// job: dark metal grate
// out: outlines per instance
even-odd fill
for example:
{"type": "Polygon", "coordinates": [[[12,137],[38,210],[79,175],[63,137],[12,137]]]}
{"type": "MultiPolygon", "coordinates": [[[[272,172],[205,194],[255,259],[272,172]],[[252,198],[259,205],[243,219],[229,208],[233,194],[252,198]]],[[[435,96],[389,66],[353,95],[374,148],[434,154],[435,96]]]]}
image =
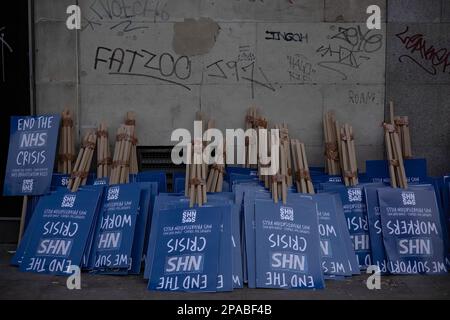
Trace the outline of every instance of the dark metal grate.
{"type": "Polygon", "coordinates": [[[169,192],[173,191],[173,174],[176,172],[185,172],[185,165],[178,165],[174,164],[171,160],[171,154],[173,146],[139,146],[137,149],[139,169],[140,172],[144,171],[155,170],[166,171],[167,188],[169,192]]]}

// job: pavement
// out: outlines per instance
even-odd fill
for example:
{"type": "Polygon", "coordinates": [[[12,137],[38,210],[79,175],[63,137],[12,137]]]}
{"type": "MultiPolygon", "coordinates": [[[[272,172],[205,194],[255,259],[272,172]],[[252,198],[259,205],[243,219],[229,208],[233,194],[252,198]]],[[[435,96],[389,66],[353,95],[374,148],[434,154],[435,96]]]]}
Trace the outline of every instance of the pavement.
{"type": "Polygon", "coordinates": [[[14,245],[0,245],[0,299],[79,299],[152,300],[190,300],[194,299],[207,300],[221,299],[226,300],[272,300],[285,299],[289,300],[346,299],[354,300],[369,299],[450,299],[450,274],[434,276],[419,275],[415,276],[382,276],[380,290],[369,290],[366,285],[367,274],[356,276],[343,280],[326,280],[326,289],[313,291],[293,290],[253,289],[246,288],[224,293],[191,293],[169,292],[151,292],[146,289],[147,282],[141,276],[121,276],[97,275],[82,273],[81,280],[81,290],[69,290],[66,286],[67,277],[35,274],[20,272],[17,267],[8,265],[12,255],[11,251],[16,249],[14,245]]]}

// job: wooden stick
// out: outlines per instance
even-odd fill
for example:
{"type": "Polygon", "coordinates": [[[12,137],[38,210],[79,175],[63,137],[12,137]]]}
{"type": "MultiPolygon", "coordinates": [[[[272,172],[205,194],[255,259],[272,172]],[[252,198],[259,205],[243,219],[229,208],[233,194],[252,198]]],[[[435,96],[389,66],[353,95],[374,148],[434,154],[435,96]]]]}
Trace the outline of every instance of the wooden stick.
{"type": "Polygon", "coordinates": [[[346,127],[346,133],[349,140],[348,139],[349,151],[349,157],[352,176],[352,185],[354,186],[358,184],[358,178],[357,174],[358,174],[357,164],[355,148],[354,141],[353,132],[353,128],[347,124],[346,127]]]}
{"type": "Polygon", "coordinates": [[[18,245],[19,245],[23,235],[27,209],[28,201],[28,197],[26,194],[24,197],[23,195],[23,200],[21,214],[19,229],[18,240],[18,245]]]}
{"type": "Polygon", "coordinates": [[[393,134],[396,152],[397,153],[397,157],[399,164],[399,175],[401,183],[401,187],[403,188],[407,188],[407,181],[405,171],[402,154],[401,149],[401,147],[398,135],[395,131],[393,134]]]}
{"type": "Polygon", "coordinates": [[[305,193],[307,192],[307,188],[306,183],[304,179],[300,177],[302,172],[306,169],[303,162],[303,158],[301,154],[301,148],[300,143],[301,142],[297,141],[296,146],[296,150],[299,163],[299,170],[300,184],[300,188],[301,186],[300,192],[305,193]]]}
{"type": "MultiPolygon", "coordinates": [[[[304,170],[306,170],[309,174],[309,168],[307,159],[306,154],[304,143],[300,143],[300,145],[303,161],[304,170]]],[[[308,177],[306,180],[306,185],[307,193],[314,194],[314,188],[312,184],[311,179],[308,177]]]]}
{"type": "MultiPolygon", "coordinates": [[[[87,132],[82,142],[81,143],[80,149],[74,166],[73,172],[76,172],[78,168],[79,168],[83,157],[84,151],[83,145],[84,145],[87,140],[88,136],[88,134],[87,132]]],[[[69,179],[68,188],[71,190],[74,182],[74,178],[73,180],[72,177],[69,179]]]]}
{"type": "Polygon", "coordinates": [[[397,182],[396,175],[393,163],[394,160],[392,147],[391,142],[391,140],[389,132],[385,129],[385,139],[387,155],[387,159],[389,166],[391,185],[394,189],[398,187],[397,182]]]}
{"type": "Polygon", "coordinates": [[[348,186],[350,185],[349,177],[347,175],[350,170],[350,168],[348,164],[348,150],[347,145],[345,141],[345,133],[344,128],[341,128],[341,154],[340,153],[342,160],[342,171],[345,185],[348,186]]]}
{"type": "Polygon", "coordinates": [[[298,192],[300,192],[301,189],[300,184],[297,173],[299,172],[299,166],[298,161],[299,163],[298,154],[296,148],[297,140],[295,139],[291,139],[291,148],[292,152],[294,173],[295,179],[295,183],[297,191],[298,192]]]}
{"type": "Polygon", "coordinates": [[[196,165],[192,164],[191,166],[190,173],[190,184],[189,191],[190,203],[190,207],[192,207],[194,206],[195,198],[195,194],[196,188],[195,190],[195,185],[192,184],[192,181],[195,179],[196,175],[196,165]]]}

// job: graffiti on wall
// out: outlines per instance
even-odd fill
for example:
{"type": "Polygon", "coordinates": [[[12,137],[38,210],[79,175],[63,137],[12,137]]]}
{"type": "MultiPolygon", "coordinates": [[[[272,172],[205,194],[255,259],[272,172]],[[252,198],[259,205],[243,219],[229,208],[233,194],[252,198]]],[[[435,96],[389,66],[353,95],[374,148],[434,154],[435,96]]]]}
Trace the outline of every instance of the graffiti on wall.
{"type": "Polygon", "coordinates": [[[155,79],[167,83],[176,85],[190,91],[190,87],[183,83],[183,82],[191,77],[191,61],[189,57],[185,56],[175,56],[168,52],[156,53],[149,50],[143,49],[138,50],[129,48],[110,48],[103,46],[97,46],[93,67],[94,70],[104,72],[109,75],[114,76],[137,77],[142,77],[155,79]]]}
{"type": "Polygon", "coordinates": [[[375,30],[362,31],[361,26],[342,27],[333,25],[329,28],[332,32],[328,37],[328,41],[317,48],[316,53],[319,54],[321,60],[316,64],[320,67],[334,72],[340,75],[344,81],[348,79],[348,71],[359,69],[363,64],[372,58],[375,53],[382,49],[383,45],[383,35],[375,30]]]}
{"type": "Polygon", "coordinates": [[[433,44],[426,40],[424,34],[409,32],[409,27],[407,26],[405,30],[395,35],[401,42],[407,53],[400,55],[398,59],[400,62],[411,61],[427,73],[431,75],[436,75],[438,72],[450,74],[450,49],[445,48],[433,45],[433,44]]]}
{"type": "Polygon", "coordinates": [[[166,9],[167,1],[157,0],[94,0],[85,8],[83,8],[82,23],[82,30],[94,30],[98,27],[105,26],[112,30],[125,33],[138,30],[148,29],[152,23],[169,21],[170,16],[166,9]]]}

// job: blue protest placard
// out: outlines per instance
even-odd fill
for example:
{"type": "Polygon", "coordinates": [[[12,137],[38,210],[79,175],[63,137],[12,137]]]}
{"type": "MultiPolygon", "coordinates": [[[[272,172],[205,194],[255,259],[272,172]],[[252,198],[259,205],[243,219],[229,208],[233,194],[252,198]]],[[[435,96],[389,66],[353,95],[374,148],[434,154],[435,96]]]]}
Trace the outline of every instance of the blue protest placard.
{"type": "Polygon", "coordinates": [[[217,284],[216,288],[218,292],[223,291],[233,291],[233,254],[232,243],[233,239],[231,230],[232,226],[232,206],[216,206],[213,204],[209,204],[214,210],[218,211],[222,211],[222,218],[220,234],[220,249],[218,263],[219,263],[218,268],[217,284]]]}
{"type": "Polygon", "coordinates": [[[388,261],[386,255],[383,241],[381,221],[377,190],[382,188],[378,186],[366,186],[364,189],[365,192],[368,221],[369,230],[371,247],[372,261],[372,265],[377,265],[381,274],[389,273],[388,266],[388,261]]]}
{"type": "Polygon", "coordinates": [[[318,230],[318,221],[315,202],[308,199],[299,198],[284,205],[280,203],[276,204],[271,200],[259,199],[255,200],[255,211],[256,261],[256,286],[260,288],[301,289],[319,289],[325,287],[322,270],[320,252],[320,242],[318,230]]]}
{"type": "Polygon", "coordinates": [[[357,275],[361,274],[357,256],[354,249],[353,242],[347,224],[347,219],[344,212],[340,195],[337,193],[333,193],[335,199],[336,205],[336,210],[337,220],[340,227],[340,230],[343,235],[343,240],[346,250],[348,258],[348,264],[351,271],[353,275],[357,275]]]}
{"type": "Polygon", "coordinates": [[[132,255],[132,262],[131,267],[128,273],[131,274],[139,274],[141,270],[141,266],[147,230],[150,209],[152,205],[152,200],[154,200],[153,194],[157,188],[157,182],[141,182],[139,184],[141,188],[141,194],[139,206],[139,210],[136,224],[131,257],[132,255]]]}
{"type": "Polygon", "coordinates": [[[167,182],[166,173],[163,171],[150,170],[152,171],[147,171],[139,172],[136,179],[137,182],[157,182],[158,184],[158,191],[162,193],[163,192],[167,192],[167,182]]]}
{"type": "Polygon", "coordinates": [[[334,191],[339,193],[341,197],[342,205],[347,222],[348,229],[353,242],[353,246],[359,263],[360,269],[365,270],[371,263],[370,241],[369,234],[369,230],[367,220],[367,214],[364,194],[363,185],[352,187],[348,187],[329,184],[323,184],[324,190],[327,191],[334,191]]]}
{"type": "Polygon", "coordinates": [[[270,199],[270,194],[264,190],[264,192],[256,186],[249,186],[249,188],[246,188],[244,192],[244,227],[245,249],[245,262],[248,286],[250,288],[256,288],[256,248],[255,227],[256,229],[255,220],[255,198],[261,198],[270,199]]]}
{"type": "MultiPolygon", "coordinates": [[[[320,238],[320,245],[323,271],[324,275],[333,277],[340,276],[352,276],[352,269],[348,262],[350,261],[345,243],[344,234],[341,229],[341,225],[338,220],[345,219],[337,214],[337,210],[336,195],[324,193],[311,195],[299,194],[297,197],[304,198],[309,198],[317,203],[318,227],[320,238]]],[[[292,201],[295,201],[296,197],[294,197],[292,201]]]]}
{"type": "Polygon", "coordinates": [[[232,268],[232,272],[233,288],[242,288],[244,279],[243,278],[243,266],[241,238],[241,216],[240,218],[241,210],[241,205],[235,204],[232,208],[232,251],[233,255],[232,260],[233,265],[232,268]]]}
{"type": "Polygon", "coordinates": [[[50,189],[58,135],[60,119],[60,115],[43,115],[41,116],[33,116],[21,117],[15,116],[11,117],[10,126],[10,137],[8,154],[3,193],[5,196],[28,195],[39,195],[48,193],[50,189]]]}
{"type": "MultiPolygon", "coordinates": [[[[426,159],[422,158],[416,159],[404,159],[405,175],[406,173],[408,183],[418,182],[423,178],[427,177],[427,166],[426,159]]],[[[366,160],[366,177],[369,179],[380,179],[377,181],[389,182],[389,166],[387,160],[366,160]]]]}
{"type": "Polygon", "coordinates": [[[150,279],[148,286],[149,290],[168,291],[208,291],[212,292],[217,290],[217,285],[219,265],[220,238],[222,219],[222,211],[211,207],[197,207],[185,209],[178,208],[159,211],[156,245],[150,279]]]}
{"type": "Polygon", "coordinates": [[[33,214],[36,209],[39,202],[42,196],[33,196],[29,197],[27,207],[27,212],[25,220],[24,229],[25,231],[17,247],[14,255],[10,262],[11,265],[15,266],[19,266],[22,261],[25,251],[28,245],[30,239],[32,235],[34,227],[32,227],[36,225],[39,218],[38,215],[33,214]],[[27,227],[31,225],[31,229],[27,227]]]}
{"type": "Polygon", "coordinates": [[[389,260],[389,271],[394,274],[438,274],[447,272],[442,234],[438,209],[434,192],[430,190],[418,190],[410,189],[406,190],[387,188],[378,190],[383,239],[387,256],[389,260]]]}
{"type": "Polygon", "coordinates": [[[130,184],[126,184],[110,186],[105,190],[105,198],[101,212],[101,218],[94,237],[94,245],[92,249],[90,262],[93,270],[100,273],[109,273],[113,270],[129,270],[132,261],[131,255],[139,204],[141,196],[141,187],[137,184],[134,183],[130,184]]]}
{"type": "Polygon", "coordinates": [[[41,198],[35,210],[31,223],[33,223],[29,238],[20,267],[21,271],[41,273],[47,273],[63,275],[68,273],[68,268],[72,265],[80,266],[83,253],[85,249],[91,227],[97,213],[98,206],[102,192],[102,188],[94,188],[87,190],[80,190],[74,194],[67,191],[59,191],[41,198]]]}

